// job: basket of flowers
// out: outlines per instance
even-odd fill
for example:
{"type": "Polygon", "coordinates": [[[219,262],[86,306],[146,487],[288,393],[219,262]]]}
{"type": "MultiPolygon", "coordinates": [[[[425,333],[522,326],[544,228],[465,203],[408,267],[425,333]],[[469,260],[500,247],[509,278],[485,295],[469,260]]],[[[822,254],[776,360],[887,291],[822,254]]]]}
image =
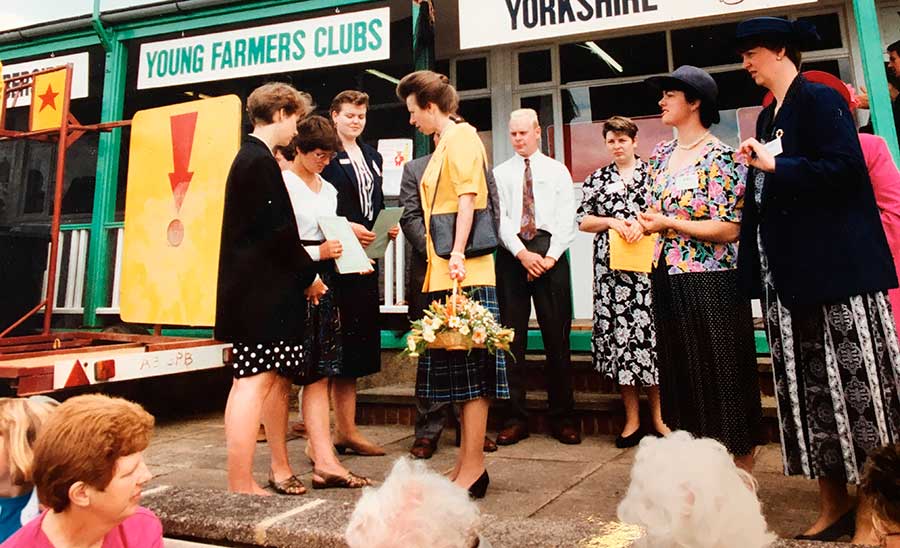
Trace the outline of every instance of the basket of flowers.
{"type": "Polygon", "coordinates": [[[459,290],[458,282],[454,282],[453,292],[442,301],[434,301],[424,312],[424,317],[411,323],[411,329],[407,339],[406,354],[415,357],[426,349],[439,349],[451,351],[467,351],[478,348],[486,349],[493,354],[500,350],[508,351],[514,336],[514,330],[502,327],[495,319],[492,313],[480,303],[470,298],[459,290]]]}

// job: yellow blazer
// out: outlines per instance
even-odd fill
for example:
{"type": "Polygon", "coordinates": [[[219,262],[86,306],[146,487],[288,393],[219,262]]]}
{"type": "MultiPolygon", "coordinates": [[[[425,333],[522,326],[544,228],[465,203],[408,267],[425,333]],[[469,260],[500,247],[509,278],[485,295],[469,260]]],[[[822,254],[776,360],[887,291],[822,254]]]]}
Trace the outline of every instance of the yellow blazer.
{"type": "MultiPolygon", "coordinates": [[[[475,209],[486,208],[488,201],[488,193],[484,170],[484,164],[486,156],[484,147],[474,128],[466,123],[450,125],[441,136],[440,142],[425,169],[420,187],[420,195],[423,206],[427,240],[428,265],[422,292],[433,292],[451,289],[453,284],[449,274],[449,262],[436,255],[430,233],[430,218],[432,213],[457,213],[459,195],[476,193],[475,209]],[[433,191],[440,180],[436,197],[433,191]]],[[[474,286],[496,286],[493,254],[465,260],[466,276],[461,285],[465,287],[474,286]]]]}

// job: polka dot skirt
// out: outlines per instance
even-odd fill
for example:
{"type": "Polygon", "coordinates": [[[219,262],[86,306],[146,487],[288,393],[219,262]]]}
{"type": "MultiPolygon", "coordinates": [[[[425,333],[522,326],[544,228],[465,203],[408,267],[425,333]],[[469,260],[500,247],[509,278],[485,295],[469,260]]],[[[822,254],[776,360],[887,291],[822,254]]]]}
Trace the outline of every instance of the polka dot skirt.
{"type": "Polygon", "coordinates": [[[247,377],[266,372],[273,371],[285,377],[292,377],[300,370],[302,361],[302,346],[298,343],[286,343],[282,341],[263,343],[234,343],[231,366],[233,377],[238,378],[247,377]]]}

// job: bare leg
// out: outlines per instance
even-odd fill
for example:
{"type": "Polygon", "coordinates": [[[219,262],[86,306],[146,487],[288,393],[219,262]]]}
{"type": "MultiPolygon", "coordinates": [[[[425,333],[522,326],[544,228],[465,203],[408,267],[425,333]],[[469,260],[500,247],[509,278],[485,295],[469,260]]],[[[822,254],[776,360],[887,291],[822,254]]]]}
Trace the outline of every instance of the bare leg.
{"type": "Polygon", "coordinates": [[[286,441],[289,407],[289,395],[291,382],[287,378],[276,375],[268,396],[264,401],[262,411],[262,420],[266,432],[266,436],[271,453],[271,469],[275,480],[280,482],[292,476],[293,472],[289,463],[286,441]]]}
{"type": "Polygon", "coordinates": [[[662,417],[661,411],[660,392],[658,386],[647,386],[645,389],[648,399],[653,425],[657,432],[665,436],[671,433],[671,429],[666,425],[662,417]]]}
{"type": "Polygon", "coordinates": [[[334,403],[335,417],[335,443],[342,443],[350,442],[356,444],[367,446],[383,451],[380,447],[365,438],[358,428],[355,421],[356,405],[356,379],[350,378],[331,378],[331,395],[334,403]]]}
{"type": "Polygon", "coordinates": [[[857,489],[857,500],[856,527],[855,534],[852,539],[852,544],[869,545],[877,546],[879,543],[874,529],[872,520],[873,514],[872,508],[868,498],[861,494],[857,489]]]}
{"type": "Polygon", "coordinates": [[[627,437],[634,433],[640,428],[639,405],[638,391],[636,386],[620,385],[620,389],[625,409],[626,417],[625,425],[621,433],[622,437],[627,437]]]}
{"type": "Polygon", "coordinates": [[[225,416],[228,480],[229,490],[233,492],[266,495],[270,495],[257,484],[252,475],[252,465],[256,442],[256,438],[262,414],[263,401],[267,398],[276,376],[275,372],[267,372],[249,377],[234,379],[226,406],[225,416]]]}
{"type": "Polygon", "coordinates": [[[314,467],[324,472],[343,476],[347,474],[347,470],[340,463],[334,454],[330,431],[329,384],[329,379],[325,378],[303,388],[302,408],[304,420],[309,437],[307,443],[312,446],[311,454],[315,460],[314,467]]]}
{"type": "Polygon", "coordinates": [[[848,493],[846,484],[842,482],[830,479],[821,478],[818,480],[820,497],[820,513],[817,519],[804,534],[810,535],[818,533],[825,529],[836,521],[854,506],[854,500],[848,493]]]}
{"type": "MultiPolygon", "coordinates": [[[[455,481],[459,474],[461,468],[462,456],[462,436],[464,433],[464,416],[460,409],[460,411],[457,417],[457,421],[458,423],[457,428],[459,428],[461,433],[461,440],[460,447],[456,461],[453,469],[448,476],[451,481],[455,481]]],[[[452,404],[455,409],[457,405],[452,404]]]]}
{"type": "Polygon", "coordinates": [[[458,464],[459,470],[454,480],[456,484],[468,489],[481,475],[484,471],[484,456],[483,449],[489,406],[489,400],[485,398],[480,398],[462,403],[461,415],[463,428],[460,451],[458,457],[458,464]]]}

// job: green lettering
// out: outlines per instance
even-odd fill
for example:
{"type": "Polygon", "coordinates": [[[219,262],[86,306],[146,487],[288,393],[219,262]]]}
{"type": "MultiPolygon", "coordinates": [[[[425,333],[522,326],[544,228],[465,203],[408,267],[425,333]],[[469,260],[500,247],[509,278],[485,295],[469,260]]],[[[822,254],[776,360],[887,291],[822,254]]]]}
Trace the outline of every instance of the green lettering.
{"type": "Polygon", "coordinates": [[[273,63],[277,62],[277,58],[273,55],[277,47],[276,41],[279,36],[275,34],[271,34],[266,37],[266,63],[273,63]]]}
{"type": "Polygon", "coordinates": [[[150,52],[148,51],[146,55],[147,65],[147,78],[153,78],[153,70],[156,59],[158,52],[150,52]]]}
{"type": "Polygon", "coordinates": [[[223,43],[223,52],[222,59],[221,68],[233,68],[234,66],[233,47],[231,42],[227,41],[223,43]]]}
{"type": "Polygon", "coordinates": [[[159,52],[158,58],[157,71],[157,76],[162,77],[166,77],[166,68],[168,60],[169,55],[167,50],[163,50],[159,52]]]}
{"type": "Polygon", "coordinates": [[[383,46],[383,40],[380,34],[380,30],[383,26],[383,23],[381,19],[373,19],[369,24],[369,33],[372,37],[369,43],[369,49],[377,51],[383,46]]]}
{"type": "Polygon", "coordinates": [[[317,57],[324,57],[327,53],[326,47],[321,43],[323,39],[327,39],[327,34],[328,30],[324,27],[318,27],[315,32],[314,48],[314,52],[317,57]]]}
{"type": "Polygon", "coordinates": [[[265,36],[258,36],[249,38],[248,61],[250,65],[256,65],[264,62],[265,46],[265,36]]]}
{"type": "Polygon", "coordinates": [[[298,61],[303,59],[305,55],[305,49],[302,41],[306,36],[304,30],[296,30],[293,35],[293,40],[295,47],[296,51],[292,54],[293,59],[298,61]]]}
{"type": "Polygon", "coordinates": [[[279,63],[291,59],[291,50],[290,46],[291,42],[291,35],[288,33],[279,33],[278,44],[279,53],[278,57],[279,63]]]}
{"type": "Polygon", "coordinates": [[[247,44],[244,39],[236,39],[234,45],[235,64],[240,67],[247,66],[246,57],[247,44]]]}
{"type": "Polygon", "coordinates": [[[367,23],[360,21],[353,24],[353,52],[361,52],[365,50],[367,45],[366,35],[367,29],[367,23]]]}
{"type": "Polygon", "coordinates": [[[213,71],[217,70],[222,57],[222,49],[223,43],[219,41],[212,43],[211,69],[213,71]]]}
{"type": "Polygon", "coordinates": [[[202,44],[198,44],[195,48],[195,54],[193,60],[192,71],[195,73],[199,73],[203,72],[204,58],[205,49],[202,44]]]}

